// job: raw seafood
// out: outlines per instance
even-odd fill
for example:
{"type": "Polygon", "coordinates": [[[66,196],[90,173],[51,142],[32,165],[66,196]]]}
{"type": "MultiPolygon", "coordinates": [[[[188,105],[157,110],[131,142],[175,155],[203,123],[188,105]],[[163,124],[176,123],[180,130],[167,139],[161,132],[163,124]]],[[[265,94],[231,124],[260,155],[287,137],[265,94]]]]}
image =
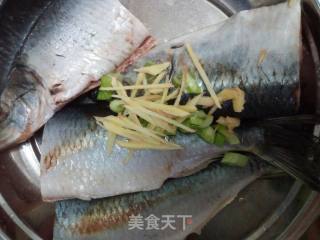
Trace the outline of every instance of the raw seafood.
{"type": "MultiPolygon", "coordinates": [[[[5,52],[1,56],[1,61],[9,70],[2,78],[7,78],[6,82],[1,84],[1,90],[0,103],[0,150],[26,140],[48,120],[59,109],[82,93],[99,86],[99,80],[102,75],[113,70],[123,62],[129,63],[153,46],[153,41],[149,36],[146,28],[116,0],[60,0],[56,1],[49,1],[38,9],[38,19],[29,18],[27,14],[21,16],[23,20],[31,24],[18,25],[13,21],[6,26],[8,30],[5,36],[10,35],[7,44],[18,45],[17,52],[5,52]],[[12,55],[16,55],[16,59],[12,60],[12,55]],[[20,34],[25,36],[15,39],[20,34]],[[9,59],[7,55],[11,55],[9,59]]],[[[27,9],[29,3],[23,3],[27,9]]],[[[8,49],[12,49],[11,45],[8,49]]],[[[2,70],[6,68],[2,66],[2,70]]]]}
{"type": "MultiPolygon", "coordinates": [[[[177,136],[176,143],[187,147],[182,150],[165,152],[149,151],[136,151],[125,166],[122,161],[129,155],[125,149],[115,147],[112,155],[108,155],[106,149],[106,132],[94,124],[92,116],[87,115],[80,110],[72,109],[61,113],[46,125],[43,138],[41,166],[41,188],[43,199],[50,201],[73,197],[88,199],[115,195],[128,192],[154,189],[160,187],[164,180],[170,177],[177,177],[187,175],[207,166],[212,158],[221,156],[226,150],[202,142],[195,136],[177,136]]],[[[198,54],[215,88],[236,87],[240,85],[246,92],[247,99],[245,109],[241,114],[245,118],[259,118],[295,114],[299,104],[299,96],[295,94],[299,89],[300,16],[301,12],[299,0],[290,6],[286,3],[273,6],[242,12],[227,21],[182,38],[190,43],[198,54]],[[274,44],[274,39],[281,39],[278,44],[274,44]],[[279,26],[288,26],[285,31],[279,26]]],[[[171,44],[155,48],[148,56],[137,63],[134,67],[140,67],[150,59],[165,62],[172,52],[174,66],[182,59],[185,64],[192,65],[184,49],[180,48],[173,48],[168,50],[171,44]]],[[[288,173],[314,183],[314,179],[310,181],[302,174],[297,174],[298,168],[285,169],[286,166],[282,166],[288,173]]],[[[250,143],[260,142],[256,138],[261,135],[252,134],[250,143]]],[[[136,77],[131,76],[132,71],[128,71],[125,77],[128,82],[136,77]]],[[[244,134],[250,136],[250,131],[244,134]]],[[[173,71],[179,71],[173,67],[173,71]]],[[[315,176],[311,173],[310,178],[315,176]]]]}
{"type": "Polygon", "coordinates": [[[204,142],[196,134],[185,134],[177,133],[173,140],[183,149],[162,151],[156,150],[139,150],[131,152],[117,145],[114,146],[111,155],[107,150],[108,132],[98,125],[92,116],[91,105],[88,110],[73,108],[67,108],[57,113],[55,117],[48,122],[44,130],[43,141],[41,147],[41,174],[40,178],[42,198],[46,201],[53,201],[71,198],[78,198],[86,200],[123,194],[132,192],[145,191],[159,188],[166,179],[187,176],[207,167],[210,162],[222,157],[225,152],[232,151],[240,151],[252,153],[275,165],[291,175],[304,181],[317,190],[320,188],[319,168],[306,161],[307,157],[314,157],[318,150],[313,151],[312,129],[306,128],[289,130],[281,125],[288,123],[296,124],[300,127],[313,125],[314,119],[296,117],[258,122],[250,126],[244,125],[236,131],[242,143],[238,145],[225,145],[221,147],[204,142]]]}
{"type": "MultiPolygon", "coordinates": [[[[242,119],[247,118],[261,119],[268,117],[276,117],[296,114],[299,108],[300,96],[300,82],[299,78],[300,64],[300,52],[302,48],[301,39],[301,10],[300,1],[293,1],[289,6],[287,2],[280,4],[241,12],[221,23],[190,34],[153,49],[150,53],[130,67],[125,78],[129,82],[135,79],[132,69],[136,69],[151,61],[156,62],[164,62],[171,61],[173,66],[171,70],[171,78],[182,72],[183,66],[194,70],[194,66],[185,48],[185,43],[190,44],[199,58],[216,92],[231,87],[238,87],[246,93],[246,103],[244,111],[236,115],[242,119]]],[[[226,106],[222,109],[230,115],[230,108],[226,106]]]]}
{"type": "MultiPolygon", "coordinates": [[[[251,165],[244,168],[238,168],[215,165],[210,166],[209,168],[193,176],[168,181],[163,187],[156,191],[144,192],[96,200],[89,202],[77,200],[61,201],[56,204],[56,218],[54,230],[54,239],[140,239],[183,239],[193,232],[200,232],[202,227],[214,216],[234,199],[241,190],[268,170],[265,166],[252,161],[251,165]],[[134,221],[129,222],[130,216],[137,216],[140,214],[142,217],[143,229],[147,227],[144,221],[150,215],[160,218],[165,215],[170,215],[177,221],[172,225],[177,229],[173,230],[169,227],[161,230],[140,230],[136,228],[128,230],[133,225],[134,221]],[[185,229],[183,229],[182,219],[176,219],[178,215],[191,217],[192,223],[186,224],[185,229]]],[[[159,227],[164,227],[159,219],[159,227]]]]}

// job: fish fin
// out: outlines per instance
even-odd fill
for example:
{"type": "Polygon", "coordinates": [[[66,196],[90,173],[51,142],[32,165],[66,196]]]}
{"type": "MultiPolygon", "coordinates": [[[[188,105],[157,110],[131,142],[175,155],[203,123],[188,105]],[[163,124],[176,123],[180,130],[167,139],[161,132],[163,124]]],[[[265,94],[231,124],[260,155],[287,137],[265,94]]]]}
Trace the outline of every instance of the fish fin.
{"type": "Polygon", "coordinates": [[[270,171],[262,175],[259,179],[271,179],[283,177],[287,177],[289,175],[281,169],[279,168],[273,167],[275,168],[271,170],[273,171],[270,171]]]}
{"type": "Polygon", "coordinates": [[[320,117],[319,115],[305,114],[300,114],[302,115],[297,115],[285,117],[271,118],[267,119],[262,122],[266,123],[270,123],[274,125],[276,124],[279,125],[302,125],[300,124],[307,125],[314,125],[320,123],[320,117]]]}
{"type": "Polygon", "coordinates": [[[289,150],[272,146],[259,147],[253,152],[262,159],[270,163],[275,166],[280,168],[288,174],[295,178],[300,180],[307,184],[310,187],[315,190],[320,192],[320,180],[319,167],[313,162],[306,157],[308,156],[302,155],[298,156],[297,154],[292,152],[289,150]]]}
{"type": "Polygon", "coordinates": [[[311,187],[311,188],[320,192],[320,168],[319,164],[320,148],[319,137],[314,136],[314,126],[320,122],[319,116],[314,115],[306,115],[302,116],[297,116],[273,119],[263,121],[259,124],[264,130],[264,142],[256,144],[250,151],[262,159],[280,168],[287,173],[295,178],[299,179],[311,187]]]}

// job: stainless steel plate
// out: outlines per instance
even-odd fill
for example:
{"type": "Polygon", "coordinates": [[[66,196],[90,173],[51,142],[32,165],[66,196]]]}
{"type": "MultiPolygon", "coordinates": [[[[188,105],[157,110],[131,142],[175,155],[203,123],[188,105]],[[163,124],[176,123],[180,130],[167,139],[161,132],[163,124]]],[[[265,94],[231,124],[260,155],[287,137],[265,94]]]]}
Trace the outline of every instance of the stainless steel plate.
{"type": "MultiPolygon", "coordinates": [[[[203,230],[201,236],[194,236],[195,239],[298,239],[314,219],[320,212],[320,196],[299,183],[288,177],[258,180],[243,191],[236,200],[216,216],[203,230]]],[[[39,180],[40,170],[39,162],[40,154],[38,146],[41,142],[41,130],[31,140],[9,151],[0,154],[0,188],[1,192],[0,199],[0,238],[7,239],[51,239],[54,219],[54,205],[42,202],[39,188],[40,184],[39,180]]],[[[152,33],[161,41],[165,41],[181,35],[187,32],[193,31],[221,21],[241,10],[254,8],[279,2],[279,0],[213,0],[209,1],[203,0],[141,0],[137,1],[131,0],[121,0],[129,9],[147,25],[152,33]]],[[[316,72],[314,77],[320,82],[320,63],[319,59],[320,39],[320,0],[305,0],[304,5],[304,23],[311,56],[315,65],[316,72]]],[[[0,6],[6,2],[0,0],[0,6]]]]}

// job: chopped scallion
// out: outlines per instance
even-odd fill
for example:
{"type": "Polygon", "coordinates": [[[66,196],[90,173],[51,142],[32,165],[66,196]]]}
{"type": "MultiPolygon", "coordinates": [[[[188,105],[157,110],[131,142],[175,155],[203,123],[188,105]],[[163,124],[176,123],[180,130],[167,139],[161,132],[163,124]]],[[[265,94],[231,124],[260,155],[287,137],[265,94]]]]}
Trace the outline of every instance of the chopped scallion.
{"type": "Polygon", "coordinates": [[[202,111],[197,111],[193,113],[184,121],[184,124],[194,129],[201,129],[209,127],[212,124],[213,120],[213,116],[209,115],[202,111]]]}
{"type": "Polygon", "coordinates": [[[120,113],[124,111],[125,109],[123,101],[119,100],[114,100],[113,101],[112,100],[110,104],[110,108],[113,112],[117,113],[120,113]]]}
{"type": "Polygon", "coordinates": [[[199,129],[197,132],[198,136],[202,139],[208,143],[213,144],[214,144],[215,140],[216,131],[215,129],[211,127],[206,127],[208,128],[199,129]]]}
{"type": "MultiPolygon", "coordinates": [[[[107,91],[99,90],[97,96],[97,100],[103,101],[112,99],[112,91],[107,91]]],[[[103,87],[112,87],[112,79],[110,75],[104,75],[101,79],[100,84],[100,88],[103,87]]]]}
{"type": "Polygon", "coordinates": [[[105,75],[101,78],[101,82],[100,87],[112,87],[112,76],[108,74],[106,75],[105,75]]]}
{"type": "Polygon", "coordinates": [[[246,166],[249,160],[249,158],[245,155],[237,153],[229,152],[225,154],[222,160],[222,163],[227,165],[232,166],[242,167],[246,166]]]}
{"type": "Polygon", "coordinates": [[[173,77],[172,82],[173,85],[177,88],[179,88],[181,86],[182,80],[182,73],[178,73],[180,74],[177,74],[173,77]]]}
{"type": "Polygon", "coordinates": [[[99,90],[97,96],[97,100],[102,101],[110,100],[112,97],[112,92],[110,91],[103,91],[99,90]]]}
{"type": "Polygon", "coordinates": [[[112,77],[114,77],[118,79],[118,80],[122,80],[122,77],[120,73],[111,73],[103,76],[100,81],[100,88],[97,95],[97,100],[103,101],[107,100],[111,100],[113,92],[111,91],[101,90],[101,88],[113,87],[112,86],[112,77]]]}
{"type": "Polygon", "coordinates": [[[143,127],[147,127],[149,123],[145,120],[143,118],[139,118],[140,123],[143,127]]]}
{"type": "Polygon", "coordinates": [[[220,147],[224,146],[226,138],[221,133],[217,132],[216,133],[214,143],[216,145],[220,147]]]}
{"type": "Polygon", "coordinates": [[[201,80],[197,78],[196,77],[195,73],[190,72],[187,74],[186,81],[186,92],[190,94],[200,94],[202,91],[201,84],[201,80]]]}
{"type": "Polygon", "coordinates": [[[228,143],[232,145],[240,144],[240,140],[239,139],[235,133],[230,133],[232,132],[228,131],[226,127],[222,125],[218,124],[217,127],[217,131],[223,135],[228,143]]]}

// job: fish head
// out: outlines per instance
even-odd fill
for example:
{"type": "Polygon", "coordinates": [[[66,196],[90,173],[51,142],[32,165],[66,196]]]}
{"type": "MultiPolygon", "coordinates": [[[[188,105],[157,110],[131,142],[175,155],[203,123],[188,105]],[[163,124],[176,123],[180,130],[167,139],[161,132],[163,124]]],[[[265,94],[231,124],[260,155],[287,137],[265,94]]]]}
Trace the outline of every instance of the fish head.
{"type": "Polygon", "coordinates": [[[8,79],[9,83],[7,85],[0,98],[0,143],[1,149],[8,147],[14,142],[20,143],[28,139],[34,132],[40,126],[53,114],[52,103],[52,98],[50,97],[50,93],[44,85],[38,75],[33,71],[25,67],[14,67],[11,72],[8,79]]]}

